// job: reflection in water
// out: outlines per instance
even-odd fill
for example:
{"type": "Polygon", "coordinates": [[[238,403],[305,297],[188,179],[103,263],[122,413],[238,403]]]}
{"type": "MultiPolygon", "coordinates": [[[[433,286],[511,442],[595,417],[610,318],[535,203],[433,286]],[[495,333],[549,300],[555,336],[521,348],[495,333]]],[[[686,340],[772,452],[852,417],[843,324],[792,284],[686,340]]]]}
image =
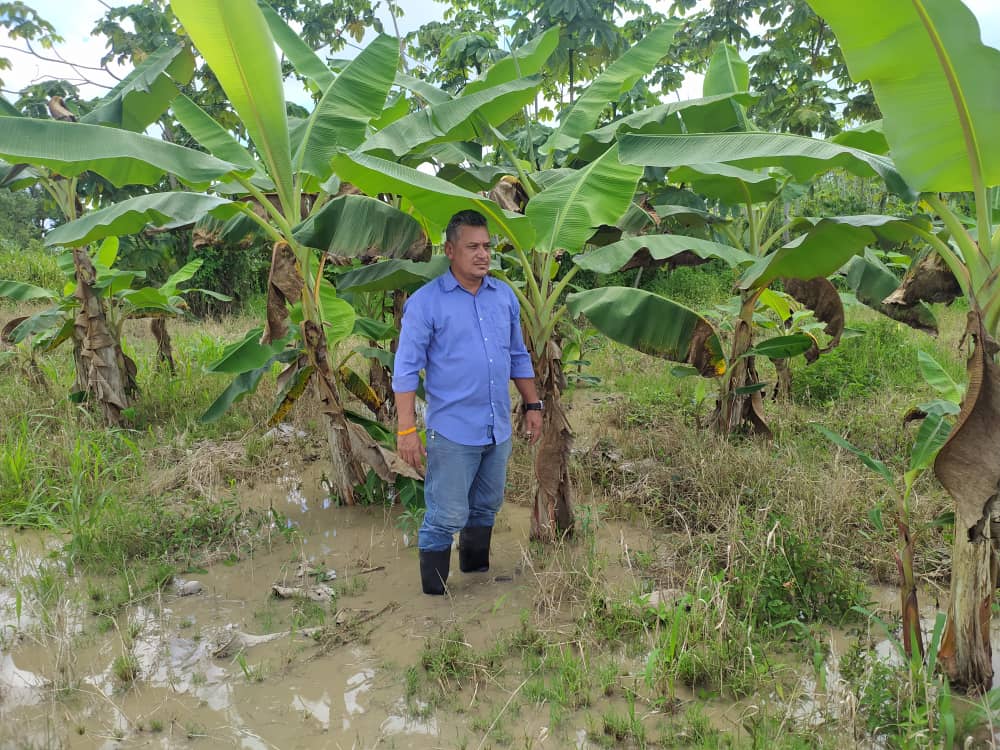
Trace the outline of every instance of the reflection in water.
{"type": "Polygon", "coordinates": [[[302,490],[303,484],[300,477],[293,475],[287,475],[279,478],[277,484],[283,487],[287,487],[286,501],[291,505],[297,506],[300,512],[304,514],[309,512],[309,503],[308,499],[302,490]]]}
{"type": "Polygon", "coordinates": [[[316,701],[312,701],[297,693],[293,698],[292,703],[292,709],[300,710],[316,719],[325,731],[329,729],[330,717],[330,697],[327,691],[324,691],[322,697],[316,701]]]}
{"type": "MultiPolygon", "coordinates": [[[[346,682],[348,689],[344,693],[344,699],[347,716],[363,714],[365,710],[360,704],[358,699],[362,693],[369,691],[372,687],[372,680],[374,676],[374,671],[370,669],[365,669],[350,677],[346,682]]],[[[343,728],[346,730],[350,728],[350,722],[346,715],[343,722],[343,728]]]]}
{"type": "MultiPolygon", "coordinates": [[[[390,714],[380,725],[380,732],[387,736],[402,734],[437,736],[439,732],[437,719],[433,716],[423,719],[409,715],[409,711],[404,700],[400,699],[393,707],[390,714]]],[[[416,701],[416,714],[422,715],[426,712],[427,704],[421,701],[416,701]]]]}
{"type": "Polygon", "coordinates": [[[42,677],[30,671],[19,669],[15,664],[11,655],[7,654],[0,661],[0,717],[4,717],[7,710],[14,708],[30,706],[39,703],[41,699],[40,691],[45,682],[42,677]]]}

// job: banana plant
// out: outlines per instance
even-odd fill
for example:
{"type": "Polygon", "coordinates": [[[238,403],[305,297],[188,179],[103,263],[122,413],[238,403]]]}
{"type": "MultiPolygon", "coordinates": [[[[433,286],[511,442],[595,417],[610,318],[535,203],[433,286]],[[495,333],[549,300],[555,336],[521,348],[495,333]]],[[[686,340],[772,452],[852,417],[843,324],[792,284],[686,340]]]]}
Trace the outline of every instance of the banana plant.
{"type": "Polygon", "coordinates": [[[91,170],[116,185],[153,185],[169,173],[191,191],[142,195],[85,215],[48,235],[48,242],[77,247],[108,236],[135,232],[147,226],[174,227],[190,224],[206,216],[225,221],[241,215],[256,223],[273,243],[268,315],[259,346],[268,347],[287,336],[290,305],[300,305],[301,318],[293,321],[308,362],[295,358],[284,377],[299,383],[294,396],[312,382],[319,392],[331,450],[335,489],[345,502],[352,503],[354,487],[364,482],[366,458],[377,453],[366,431],[347,424],[328,348],[327,329],[336,329],[346,313],[322,280],[327,255],[297,239],[296,230],[308,213],[336,212],[336,179],[329,161],[336,148],[357,146],[367,135],[370,121],[380,116],[398,65],[397,41],[381,35],[328,83],[309,118],[293,124],[287,118],[280,65],[265,16],[254,0],[203,2],[176,0],[171,8],[221,84],[250,136],[249,149],[183,96],[174,100],[174,114],[205,151],[177,146],[147,136],[79,123],[22,123],[11,117],[0,129],[0,158],[52,168],[69,177],[91,170]]]}
{"type": "Polygon", "coordinates": [[[921,235],[952,273],[970,306],[965,339],[971,344],[967,367],[969,383],[955,427],[933,463],[936,475],[955,502],[955,526],[949,611],[938,662],[953,685],[984,693],[992,684],[990,612],[997,581],[997,540],[991,523],[1000,476],[1000,370],[996,362],[1000,321],[1000,234],[993,208],[1000,179],[1000,145],[994,135],[999,118],[996,93],[1000,88],[1000,51],[984,44],[974,14],[959,0],[891,0],[875,7],[832,0],[808,0],[812,8],[829,23],[842,48],[852,79],[869,80],[883,117],[882,128],[892,158],[909,186],[942,224],[943,233],[926,232],[921,235]],[[975,206],[971,217],[965,217],[949,203],[946,193],[971,192],[975,206]]]}
{"type": "Polygon", "coordinates": [[[712,426],[725,435],[744,424],[749,430],[769,436],[755,356],[765,356],[776,361],[803,354],[811,361],[839,342],[845,317],[837,291],[826,278],[875,241],[899,241],[931,227],[918,217],[906,219],[876,215],[812,219],[794,218],[770,232],[768,226],[790,183],[805,183],[835,166],[863,176],[878,176],[905,195],[907,188],[889,159],[830,142],[791,135],[763,133],[648,135],[625,133],[619,139],[623,161],[667,170],[667,181],[688,186],[724,206],[742,207],[740,224],[718,222],[717,241],[666,233],[626,238],[574,259],[582,268],[606,274],[642,258],[663,263],[685,252],[701,259],[720,259],[734,269],[740,296],[728,327],[730,335],[729,354],[721,358],[714,349],[720,334],[708,319],[683,306],[635,288],[605,288],[576,293],[568,298],[573,314],[586,314],[595,326],[626,345],[692,366],[705,377],[722,377],[712,426]],[[824,323],[829,340],[823,348],[813,332],[804,330],[755,343],[758,316],[765,308],[790,321],[795,303],[806,306],[824,323]],[[779,295],[769,287],[780,278],[785,292],[779,295]],[[652,317],[642,321],[634,313],[639,305],[652,317]],[[785,242],[786,233],[797,235],[785,242]]]}
{"type": "MultiPolygon", "coordinates": [[[[157,341],[159,358],[173,368],[171,346],[164,322],[168,317],[182,317],[187,314],[184,296],[196,291],[225,301],[229,298],[208,289],[179,289],[196,274],[203,262],[199,259],[193,260],[173,274],[159,287],[135,286],[145,278],[145,272],[121,269],[116,266],[119,243],[117,236],[104,239],[92,256],[80,249],[66,251],[57,259],[67,279],[63,289],[44,289],[33,285],[0,279],[0,296],[17,301],[48,301],[51,306],[33,314],[12,319],[3,328],[0,339],[15,346],[30,340],[30,352],[50,352],[71,339],[74,343],[85,339],[75,331],[83,322],[87,298],[81,299],[78,289],[80,268],[93,279],[90,286],[103,311],[119,371],[123,373],[123,391],[130,397],[137,392],[135,362],[125,353],[124,325],[127,320],[150,319],[154,322],[153,332],[157,341]]],[[[88,397],[92,389],[79,371],[70,398],[79,402],[88,397]]],[[[118,403],[118,409],[127,409],[127,403],[118,403]]]]}
{"type": "MultiPolygon", "coordinates": [[[[855,455],[884,482],[891,497],[895,499],[900,545],[895,557],[900,579],[900,599],[904,653],[911,660],[925,657],[914,566],[914,557],[917,534],[923,530],[911,528],[912,495],[916,480],[932,467],[936,456],[954,427],[953,417],[957,412],[965,389],[953,380],[939,363],[924,351],[918,354],[918,365],[925,381],[939,394],[934,400],[916,407],[922,419],[910,451],[909,464],[900,481],[884,463],[863,452],[841,436],[819,425],[813,425],[819,432],[836,445],[855,455]]],[[[884,531],[881,504],[869,511],[869,518],[878,531],[884,531]]]]}
{"type": "MultiPolygon", "coordinates": [[[[86,251],[80,250],[66,256],[75,261],[76,325],[69,327],[74,343],[77,392],[86,395],[88,401],[96,404],[109,424],[118,425],[134,391],[134,367],[120,350],[119,337],[109,330],[105,300],[95,289],[96,272],[86,251]]],[[[87,207],[80,188],[90,183],[88,203],[92,204],[101,191],[94,188],[93,172],[104,176],[111,163],[94,170],[70,166],[74,157],[62,158],[70,153],[62,144],[53,144],[52,152],[45,154],[45,138],[66,130],[57,126],[70,124],[47,121],[31,121],[5,101],[0,108],[7,145],[11,147],[0,159],[0,185],[17,190],[37,183],[49,195],[66,221],[74,221],[87,207]]],[[[85,127],[102,126],[111,141],[115,129],[122,129],[124,138],[143,130],[163,114],[177,91],[177,84],[187,84],[193,75],[194,59],[188,46],[163,46],[150,55],[80,119],[85,127]]],[[[168,342],[164,321],[158,320],[152,325],[158,341],[168,342]]],[[[108,149],[99,149],[99,158],[108,157],[108,149]]],[[[152,183],[147,174],[136,182],[152,183]]]]}

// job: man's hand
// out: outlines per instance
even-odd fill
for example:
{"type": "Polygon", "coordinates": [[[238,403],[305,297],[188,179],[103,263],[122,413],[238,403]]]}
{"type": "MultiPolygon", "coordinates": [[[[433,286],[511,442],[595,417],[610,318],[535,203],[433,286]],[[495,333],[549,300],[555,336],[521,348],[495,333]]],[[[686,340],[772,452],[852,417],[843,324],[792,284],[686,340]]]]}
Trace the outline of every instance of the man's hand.
{"type": "Polygon", "coordinates": [[[524,417],[525,435],[528,441],[529,445],[535,445],[541,437],[543,420],[542,412],[537,410],[530,410],[525,413],[524,417]]]}
{"type": "Polygon", "coordinates": [[[426,451],[417,431],[397,438],[397,452],[404,461],[415,469],[423,476],[425,472],[424,467],[424,459],[426,455],[426,451]]]}

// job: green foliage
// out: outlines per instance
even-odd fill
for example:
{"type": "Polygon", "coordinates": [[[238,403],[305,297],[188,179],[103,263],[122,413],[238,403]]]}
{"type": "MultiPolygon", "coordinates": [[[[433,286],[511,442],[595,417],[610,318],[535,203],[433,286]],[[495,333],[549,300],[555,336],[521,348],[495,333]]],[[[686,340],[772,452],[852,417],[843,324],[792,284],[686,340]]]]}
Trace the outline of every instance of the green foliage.
{"type": "MultiPolygon", "coordinates": [[[[740,555],[730,570],[731,582],[728,591],[728,601],[735,611],[743,613],[754,627],[781,627],[789,621],[839,624],[856,616],[853,608],[867,603],[868,593],[859,574],[820,546],[815,539],[800,537],[790,529],[787,519],[771,516],[766,523],[769,528],[764,549],[750,548],[740,555]]],[[[760,539],[760,529],[755,521],[744,518],[747,538],[760,539]]]]}
{"type": "Polygon", "coordinates": [[[13,191],[0,188],[0,279],[7,279],[35,285],[44,288],[53,288],[61,286],[63,277],[56,263],[55,256],[41,244],[42,224],[45,218],[44,203],[27,191],[13,191]]]}
{"type": "MultiPolygon", "coordinates": [[[[865,214],[886,214],[896,216],[909,216],[912,212],[912,206],[886,190],[884,184],[876,180],[859,177],[838,169],[819,177],[813,181],[802,195],[792,200],[787,209],[789,215],[808,217],[858,215],[865,214]]],[[[772,220],[772,231],[780,226],[781,218],[776,216],[772,220]]]]}
{"type": "Polygon", "coordinates": [[[599,643],[614,644],[635,644],[641,635],[649,630],[656,622],[655,612],[644,606],[639,599],[621,599],[617,597],[607,597],[595,592],[590,601],[585,621],[599,643]]]}
{"type": "Polygon", "coordinates": [[[917,655],[909,664],[902,653],[902,645],[890,637],[889,642],[894,649],[887,657],[874,647],[871,634],[858,638],[839,662],[841,676],[857,690],[859,712],[870,735],[883,738],[889,748],[955,747],[957,733],[967,737],[978,722],[995,710],[1000,691],[990,690],[979,705],[967,712],[957,712],[952,705],[951,692],[947,683],[934,673],[934,663],[944,622],[944,614],[939,614],[931,640],[927,665],[917,655]]]}
{"type": "Polygon", "coordinates": [[[20,250],[40,240],[42,236],[42,224],[46,217],[44,202],[27,191],[14,191],[7,189],[0,189],[0,250],[9,251],[20,250]]]}
{"type": "Polygon", "coordinates": [[[465,642],[463,632],[458,626],[454,626],[437,637],[426,641],[421,656],[421,664],[431,680],[438,683],[444,689],[455,682],[460,682],[472,674],[474,665],[472,648],[465,642]]]}
{"type": "Polygon", "coordinates": [[[637,715],[634,693],[627,693],[628,709],[626,713],[606,712],[602,718],[603,730],[604,734],[613,739],[615,744],[627,742],[642,750],[647,747],[646,733],[641,716],[637,715]]]}
{"type": "Polygon", "coordinates": [[[119,681],[124,684],[130,684],[136,680],[140,674],[140,666],[137,657],[130,652],[118,655],[115,659],[112,665],[112,672],[119,681]]]}
{"type": "Polygon", "coordinates": [[[734,281],[732,270],[723,261],[711,261],[697,266],[681,266],[672,270],[662,268],[642,281],[641,287],[696,310],[706,309],[716,304],[721,304],[730,298],[734,281]]]}
{"type": "Polygon", "coordinates": [[[827,405],[841,401],[872,397],[890,387],[912,389],[922,382],[914,364],[917,360],[918,347],[907,334],[903,325],[890,320],[880,318],[870,323],[858,326],[863,335],[843,340],[839,347],[821,357],[813,364],[797,367],[794,371],[792,386],[793,396],[797,402],[816,405],[827,405]]]}
{"type": "MultiPolygon", "coordinates": [[[[36,240],[32,240],[24,245],[16,247],[7,245],[0,239],[0,278],[30,284],[46,289],[61,289],[65,279],[54,254],[36,240]]],[[[0,304],[7,304],[5,299],[0,304]]]]}

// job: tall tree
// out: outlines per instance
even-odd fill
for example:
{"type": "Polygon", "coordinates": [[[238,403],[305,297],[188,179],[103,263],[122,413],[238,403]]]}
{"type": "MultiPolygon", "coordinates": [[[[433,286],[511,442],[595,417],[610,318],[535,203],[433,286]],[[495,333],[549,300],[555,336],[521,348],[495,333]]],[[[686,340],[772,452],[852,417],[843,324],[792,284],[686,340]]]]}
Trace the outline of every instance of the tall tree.
{"type": "MultiPolygon", "coordinates": [[[[0,2],[0,28],[5,29],[8,37],[12,40],[23,42],[25,50],[31,54],[41,55],[41,50],[50,50],[63,40],[56,32],[52,24],[40,16],[34,9],[22,2],[0,2]]],[[[0,70],[10,70],[12,64],[9,58],[0,56],[0,70]]],[[[0,89],[5,82],[0,77],[0,89]]]]}
{"type": "Polygon", "coordinates": [[[693,69],[703,69],[717,45],[721,43],[733,45],[750,57],[750,88],[761,96],[749,112],[760,128],[810,136],[815,134],[832,135],[840,131],[844,119],[867,121],[880,117],[868,84],[852,82],[836,38],[827,23],[815,14],[805,0],[712,0],[707,8],[701,8],[697,0],[674,0],[673,11],[684,13],[699,8],[689,16],[687,25],[679,35],[679,49],[693,69]]]}

